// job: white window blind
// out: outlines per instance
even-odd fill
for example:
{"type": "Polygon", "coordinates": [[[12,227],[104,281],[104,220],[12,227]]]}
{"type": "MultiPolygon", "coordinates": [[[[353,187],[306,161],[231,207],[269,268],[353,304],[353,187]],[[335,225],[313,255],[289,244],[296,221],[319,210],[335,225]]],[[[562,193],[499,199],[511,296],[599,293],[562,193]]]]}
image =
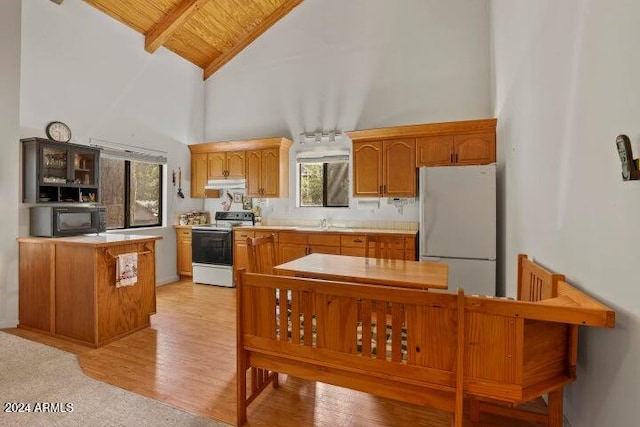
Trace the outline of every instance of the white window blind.
{"type": "Polygon", "coordinates": [[[301,151],[296,153],[296,159],[297,163],[324,163],[347,162],[349,161],[349,156],[350,152],[347,150],[333,150],[331,151],[301,151]]]}

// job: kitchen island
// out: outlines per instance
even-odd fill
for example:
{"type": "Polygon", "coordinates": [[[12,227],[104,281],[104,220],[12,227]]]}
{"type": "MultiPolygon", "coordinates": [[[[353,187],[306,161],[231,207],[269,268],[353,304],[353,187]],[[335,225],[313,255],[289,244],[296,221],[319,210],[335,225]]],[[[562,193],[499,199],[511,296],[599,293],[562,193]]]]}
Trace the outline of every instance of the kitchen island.
{"type": "Polygon", "coordinates": [[[18,237],[19,247],[19,328],[31,329],[95,347],[102,346],[150,325],[150,315],[156,312],[155,243],[161,236],[105,234],[58,238],[18,237]],[[131,286],[116,287],[116,266],[118,254],[137,253],[137,283],[131,286]]]}

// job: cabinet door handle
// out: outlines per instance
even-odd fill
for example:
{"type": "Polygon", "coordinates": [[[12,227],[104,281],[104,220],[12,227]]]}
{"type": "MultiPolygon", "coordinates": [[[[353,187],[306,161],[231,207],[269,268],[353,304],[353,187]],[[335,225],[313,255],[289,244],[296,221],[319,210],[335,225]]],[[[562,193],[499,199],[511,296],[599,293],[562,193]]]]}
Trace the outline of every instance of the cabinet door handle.
{"type": "Polygon", "coordinates": [[[455,163],[454,156],[454,155],[452,152],[450,155],[450,161],[451,163],[455,163]]]}
{"type": "Polygon", "coordinates": [[[458,153],[456,153],[455,156],[455,161],[457,164],[458,160],[458,153]]]}
{"type": "Polygon", "coordinates": [[[383,188],[381,184],[379,187],[379,194],[382,195],[383,193],[382,188],[383,188]]]}
{"type": "Polygon", "coordinates": [[[364,241],[361,239],[354,239],[353,241],[356,243],[360,243],[364,241]]]}
{"type": "Polygon", "coordinates": [[[387,187],[385,184],[383,187],[383,194],[386,194],[387,192],[387,187]]]}

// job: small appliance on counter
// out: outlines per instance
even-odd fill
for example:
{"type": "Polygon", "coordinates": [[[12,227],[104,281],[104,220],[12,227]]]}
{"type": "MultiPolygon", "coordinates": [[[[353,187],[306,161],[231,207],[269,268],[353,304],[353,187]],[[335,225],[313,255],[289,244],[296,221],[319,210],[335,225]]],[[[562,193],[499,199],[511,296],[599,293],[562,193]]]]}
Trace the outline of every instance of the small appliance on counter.
{"type": "Polygon", "coordinates": [[[193,282],[196,283],[229,287],[233,287],[233,227],[255,225],[255,218],[253,212],[242,211],[215,212],[215,223],[209,224],[192,226],[192,260],[193,282]]]}
{"type": "Polygon", "coordinates": [[[105,206],[34,206],[30,208],[30,235],[38,237],[66,237],[87,234],[94,234],[105,232],[107,223],[106,210],[105,206]]]}

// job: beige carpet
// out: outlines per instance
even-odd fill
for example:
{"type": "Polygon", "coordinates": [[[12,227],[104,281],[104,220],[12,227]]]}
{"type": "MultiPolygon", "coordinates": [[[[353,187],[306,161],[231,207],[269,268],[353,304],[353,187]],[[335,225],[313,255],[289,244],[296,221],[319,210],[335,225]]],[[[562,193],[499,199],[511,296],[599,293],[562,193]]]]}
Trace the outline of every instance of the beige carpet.
{"type": "MultiPolygon", "coordinates": [[[[207,418],[200,417],[162,403],[95,380],[83,374],[75,355],[12,335],[0,331],[0,422],[0,426],[152,426],[191,426],[195,427],[222,426],[227,425],[207,418]],[[7,403],[21,404],[23,410],[28,403],[31,412],[7,412],[7,403]],[[61,408],[66,408],[67,412],[61,412],[61,408]],[[73,410],[68,412],[70,403],[73,410]]],[[[13,405],[13,409],[19,409],[19,405],[13,405]]]]}

